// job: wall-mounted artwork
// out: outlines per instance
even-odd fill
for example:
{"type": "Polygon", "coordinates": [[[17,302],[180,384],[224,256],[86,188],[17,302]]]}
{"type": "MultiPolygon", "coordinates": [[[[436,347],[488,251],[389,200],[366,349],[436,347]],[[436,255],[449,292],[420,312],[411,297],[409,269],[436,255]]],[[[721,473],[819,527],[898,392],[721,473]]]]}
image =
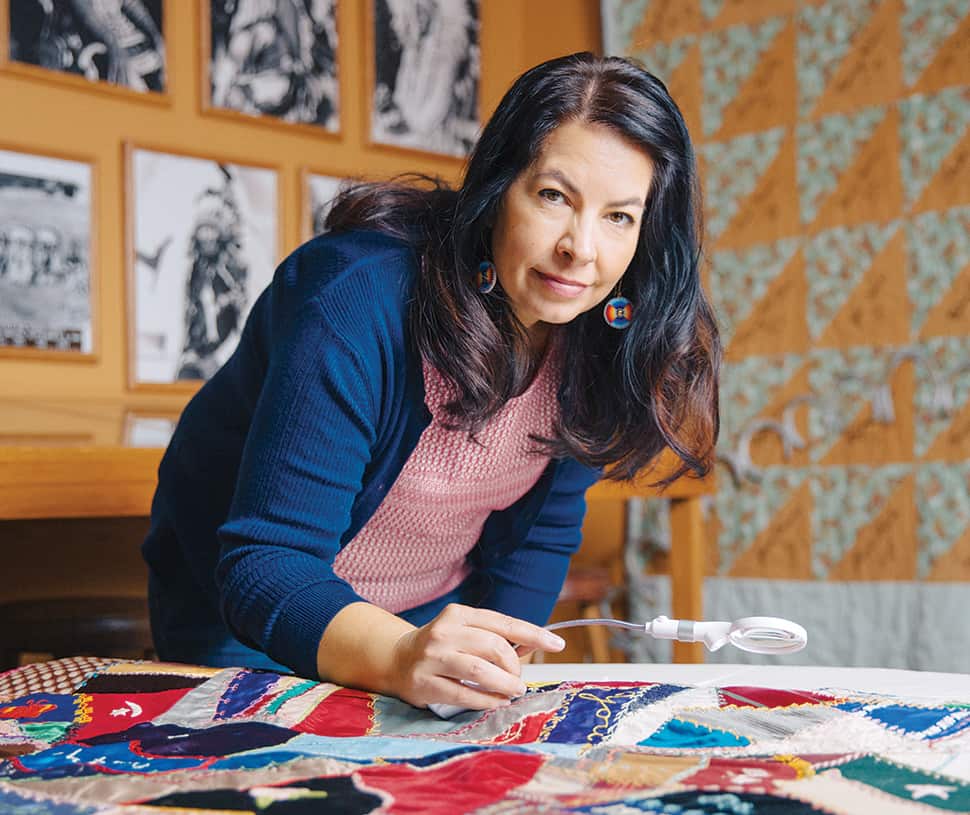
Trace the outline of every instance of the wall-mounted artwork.
{"type": "Polygon", "coordinates": [[[369,62],[372,79],[371,140],[376,143],[459,157],[465,157],[476,140],[480,124],[479,105],[479,0],[372,0],[372,45],[369,62]]]}
{"type": "Polygon", "coordinates": [[[325,231],[324,225],[332,204],[345,180],[343,178],[315,173],[307,170],[303,174],[303,233],[305,239],[321,234],[325,231]]]}
{"type": "Polygon", "coordinates": [[[84,357],[93,354],[93,307],[94,289],[91,264],[92,244],[92,165],[88,163],[0,149],[0,353],[62,352],[65,357],[84,357]]]}
{"type": "Polygon", "coordinates": [[[164,0],[9,0],[9,16],[7,28],[9,32],[8,53],[11,64],[45,69],[142,93],[163,93],[166,89],[166,49],[163,22],[164,0]]]}
{"type": "Polygon", "coordinates": [[[134,148],[129,150],[129,289],[130,379],[133,386],[160,385],[209,379],[234,351],[250,307],[273,276],[279,243],[277,173],[273,169],[134,148]]]}
{"type": "Polygon", "coordinates": [[[210,0],[203,3],[203,65],[209,66],[203,77],[203,103],[211,110],[250,115],[266,121],[304,124],[335,133],[339,127],[339,86],[338,82],[336,0],[280,0],[273,2],[258,0],[210,0]]]}

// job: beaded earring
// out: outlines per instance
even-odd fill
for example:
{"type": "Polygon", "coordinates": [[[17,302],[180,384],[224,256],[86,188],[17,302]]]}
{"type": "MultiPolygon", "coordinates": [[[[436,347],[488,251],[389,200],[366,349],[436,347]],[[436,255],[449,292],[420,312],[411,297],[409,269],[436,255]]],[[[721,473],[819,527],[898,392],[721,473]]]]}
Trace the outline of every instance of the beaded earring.
{"type": "Polygon", "coordinates": [[[612,328],[620,330],[626,329],[631,323],[633,316],[633,306],[630,300],[624,297],[620,293],[620,284],[618,283],[613,296],[606,303],[603,310],[603,316],[606,323],[612,328]]]}
{"type": "Polygon", "coordinates": [[[490,261],[483,261],[479,264],[476,276],[476,284],[479,292],[483,294],[488,294],[495,288],[497,278],[494,264],[490,261]]]}

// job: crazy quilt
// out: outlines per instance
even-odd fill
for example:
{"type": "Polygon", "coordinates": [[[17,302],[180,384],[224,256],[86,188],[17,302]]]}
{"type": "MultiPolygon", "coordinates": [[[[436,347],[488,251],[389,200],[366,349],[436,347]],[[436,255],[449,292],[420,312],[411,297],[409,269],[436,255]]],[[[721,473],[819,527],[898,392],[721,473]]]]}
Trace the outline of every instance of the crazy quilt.
{"type": "Polygon", "coordinates": [[[755,687],[694,687],[653,682],[562,682],[530,685],[527,694],[499,711],[465,713],[447,721],[394,699],[278,673],[146,662],[74,659],[26,667],[0,675],[0,812],[76,815],[135,812],[362,813],[424,813],[428,815],[546,813],[720,815],[970,813],[970,704],[924,701],[834,689],[808,692],[755,687]]]}

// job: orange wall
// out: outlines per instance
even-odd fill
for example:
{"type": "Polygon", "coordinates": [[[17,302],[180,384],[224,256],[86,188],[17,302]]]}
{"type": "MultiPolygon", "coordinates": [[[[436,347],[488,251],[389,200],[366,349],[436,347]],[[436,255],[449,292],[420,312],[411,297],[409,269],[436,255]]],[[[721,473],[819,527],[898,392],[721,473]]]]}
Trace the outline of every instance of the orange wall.
{"type": "MultiPolygon", "coordinates": [[[[184,0],[169,0],[169,102],[163,105],[61,79],[26,77],[12,71],[0,72],[0,148],[51,153],[95,161],[95,260],[99,285],[95,295],[97,360],[88,362],[0,357],[0,397],[69,396],[119,400],[127,395],[124,229],[124,168],[122,144],[126,141],[156,149],[191,152],[222,159],[274,165],[278,168],[282,207],[283,254],[300,242],[300,170],[307,166],[328,174],[382,176],[410,170],[436,173],[455,181],[461,171],[459,162],[366,145],[365,120],[365,0],[340,0],[338,7],[341,113],[341,134],[334,137],[200,112],[200,19],[184,0]]],[[[493,110],[507,86],[521,71],[546,58],[579,50],[600,50],[598,0],[481,0],[482,79],[480,89],[484,116],[493,110]]],[[[151,400],[182,404],[184,394],[151,400]]]]}

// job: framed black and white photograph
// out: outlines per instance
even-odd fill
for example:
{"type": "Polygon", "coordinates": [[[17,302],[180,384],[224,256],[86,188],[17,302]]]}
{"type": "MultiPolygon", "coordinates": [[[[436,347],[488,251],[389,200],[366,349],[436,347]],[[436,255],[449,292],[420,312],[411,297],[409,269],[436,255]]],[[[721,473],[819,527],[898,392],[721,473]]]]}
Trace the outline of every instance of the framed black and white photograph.
{"type": "Polygon", "coordinates": [[[6,53],[10,66],[31,70],[38,69],[95,83],[108,88],[121,89],[151,96],[164,95],[167,89],[167,68],[164,12],[165,0],[8,0],[8,8],[6,53]]]}
{"type": "Polygon", "coordinates": [[[479,47],[479,0],[369,0],[372,4],[370,64],[372,96],[370,130],[371,142],[462,158],[467,155],[476,140],[480,125],[479,102],[480,54],[479,47]]]}
{"type": "Polygon", "coordinates": [[[277,172],[273,169],[132,147],[128,149],[129,177],[129,358],[131,387],[185,384],[192,386],[210,378],[233,352],[252,304],[271,279],[278,260],[279,233],[277,172]]]}
{"type": "Polygon", "coordinates": [[[336,0],[205,0],[202,4],[203,22],[203,105],[210,110],[248,115],[269,123],[281,122],[311,126],[333,133],[338,132],[340,111],[337,50],[336,0]]]}
{"type": "Polygon", "coordinates": [[[333,202],[347,179],[336,176],[321,174],[305,169],[302,174],[303,182],[303,204],[301,221],[303,236],[305,240],[325,232],[324,225],[333,202]]]}
{"type": "Polygon", "coordinates": [[[65,357],[90,358],[94,353],[94,310],[95,288],[92,267],[92,202],[93,164],[86,162],[0,149],[0,353],[29,354],[53,351],[65,357]]]}

